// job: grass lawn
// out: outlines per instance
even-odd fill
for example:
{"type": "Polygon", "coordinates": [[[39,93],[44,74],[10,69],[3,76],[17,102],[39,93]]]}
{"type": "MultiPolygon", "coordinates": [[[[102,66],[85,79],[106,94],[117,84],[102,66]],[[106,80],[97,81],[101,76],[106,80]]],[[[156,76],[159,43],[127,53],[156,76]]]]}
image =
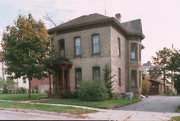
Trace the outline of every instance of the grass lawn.
{"type": "Polygon", "coordinates": [[[44,94],[32,93],[31,97],[32,95],[32,98],[30,99],[28,98],[28,94],[0,94],[0,100],[10,100],[17,101],[32,100],[37,100],[47,97],[47,94],[44,94]]]}
{"type": "Polygon", "coordinates": [[[176,116],[174,117],[171,118],[176,121],[180,121],[180,116],[176,116]]]}
{"type": "Polygon", "coordinates": [[[78,108],[71,107],[61,106],[54,106],[48,105],[32,104],[25,104],[21,103],[7,102],[0,101],[0,107],[9,108],[13,108],[26,109],[30,109],[39,110],[48,111],[55,112],[64,113],[77,114],[75,115],[89,113],[98,112],[94,110],[93,110],[78,108]]]}
{"type": "Polygon", "coordinates": [[[131,100],[129,99],[123,99],[109,100],[97,102],[81,101],[77,99],[53,99],[49,100],[37,101],[32,101],[35,102],[45,103],[60,104],[67,104],[72,105],[85,106],[99,108],[108,109],[112,109],[128,104],[134,103],[140,101],[140,99],[135,98],[131,100]]]}

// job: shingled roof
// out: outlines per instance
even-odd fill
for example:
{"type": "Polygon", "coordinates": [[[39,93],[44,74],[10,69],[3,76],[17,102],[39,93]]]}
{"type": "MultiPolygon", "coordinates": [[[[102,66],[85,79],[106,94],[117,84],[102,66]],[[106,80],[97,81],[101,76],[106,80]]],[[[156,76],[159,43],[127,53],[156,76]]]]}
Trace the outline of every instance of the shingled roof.
{"type": "Polygon", "coordinates": [[[113,17],[109,17],[96,13],[93,14],[81,16],[65,23],[59,25],[55,27],[48,30],[49,35],[50,34],[58,31],[61,31],[74,28],[79,27],[86,26],[88,25],[101,23],[106,22],[111,22],[120,29],[125,33],[129,35],[136,35],[141,36],[142,40],[144,37],[144,36],[142,32],[142,28],[141,21],[140,19],[130,21],[122,23],[121,23],[113,17]]]}

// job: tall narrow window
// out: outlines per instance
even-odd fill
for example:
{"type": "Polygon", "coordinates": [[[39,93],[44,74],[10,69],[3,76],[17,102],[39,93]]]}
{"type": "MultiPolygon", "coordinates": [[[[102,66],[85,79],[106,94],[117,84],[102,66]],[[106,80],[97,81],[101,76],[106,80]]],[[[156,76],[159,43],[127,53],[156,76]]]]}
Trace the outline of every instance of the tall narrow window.
{"type": "Polygon", "coordinates": [[[100,77],[100,67],[93,67],[93,79],[101,78],[100,77]]]}
{"type": "Polygon", "coordinates": [[[76,68],[75,71],[75,78],[76,88],[79,88],[80,84],[80,83],[82,80],[82,69],[80,68],[76,68]]]}
{"type": "Polygon", "coordinates": [[[137,60],[137,43],[131,43],[131,59],[133,60],[137,60]]]}
{"type": "Polygon", "coordinates": [[[118,55],[121,56],[121,41],[119,37],[118,40],[118,55]]]}
{"type": "Polygon", "coordinates": [[[131,70],[131,86],[133,87],[137,87],[137,70],[131,70]]]}
{"type": "Polygon", "coordinates": [[[122,69],[118,68],[118,74],[119,86],[121,86],[121,70],[122,69]]]}
{"type": "Polygon", "coordinates": [[[93,51],[93,54],[99,54],[100,52],[100,39],[99,34],[95,34],[93,35],[92,36],[92,43],[93,49],[92,47],[93,51]]]}
{"type": "Polygon", "coordinates": [[[75,56],[80,56],[81,54],[81,41],[80,37],[76,37],[75,39],[74,37],[75,45],[75,56]]]}
{"type": "Polygon", "coordinates": [[[64,39],[60,40],[59,41],[59,56],[61,57],[65,57],[65,46],[64,39]]]}

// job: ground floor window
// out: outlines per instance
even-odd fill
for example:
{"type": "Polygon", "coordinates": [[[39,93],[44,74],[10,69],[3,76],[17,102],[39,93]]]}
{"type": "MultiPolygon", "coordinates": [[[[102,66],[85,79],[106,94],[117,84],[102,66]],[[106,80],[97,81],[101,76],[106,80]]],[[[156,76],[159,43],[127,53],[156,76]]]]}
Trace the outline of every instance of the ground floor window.
{"type": "Polygon", "coordinates": [[[82,69],[80,68],[76,68],[75,71],[75,78],[76,88],[79,88],[80,84],[80,83],[82,80],[82,69]]]}
{"type": "Polygon", "coordinates": [[[119,86],[121,86],[121,68],[118,68],[118,74],[119,86]]]}
{"type": "Polygon", "coordinates": [[[100,67],[96,67],[98,66],[94,67],[93,67],[92,71],[93,69],[93,79],[101,78],[100,77],[100,67]]]}
{"type": "Polygon", "coordinates": [[[131,86],[133,87],[137,87],[137,70],[131,70],[131,86]]]}

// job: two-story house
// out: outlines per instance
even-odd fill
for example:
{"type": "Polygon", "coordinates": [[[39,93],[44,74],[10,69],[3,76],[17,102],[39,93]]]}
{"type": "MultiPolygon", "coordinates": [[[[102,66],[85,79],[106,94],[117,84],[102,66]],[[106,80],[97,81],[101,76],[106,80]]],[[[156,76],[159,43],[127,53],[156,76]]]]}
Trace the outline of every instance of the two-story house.
{"type": "Polygon", "coordinates": [[[105,65],[108,64],[112,70],[111,75],[116,75],[113,79],[113,92],[118,94],[128,92],[133,92],[136,97],[140,94],[141,86],[141,49],[143,49],[141,42],[145,37],[142,31],[141,19],[139,19],[121,23],[121,15],[117,13],[115,17],[109,17],[99,14],[95,13],[95,14],[81,16],[70,21],[50,29],[48,31],[49,34],[55,34],[55,39],[54,46],[58,51],[59,61],[54,64],[55,73],[53,76],[53,92],[59,92],[68,89],[72,91],[77,89],[80,81],[94,79],[98,77],[103,80],[103,70],[105,65]]]}

